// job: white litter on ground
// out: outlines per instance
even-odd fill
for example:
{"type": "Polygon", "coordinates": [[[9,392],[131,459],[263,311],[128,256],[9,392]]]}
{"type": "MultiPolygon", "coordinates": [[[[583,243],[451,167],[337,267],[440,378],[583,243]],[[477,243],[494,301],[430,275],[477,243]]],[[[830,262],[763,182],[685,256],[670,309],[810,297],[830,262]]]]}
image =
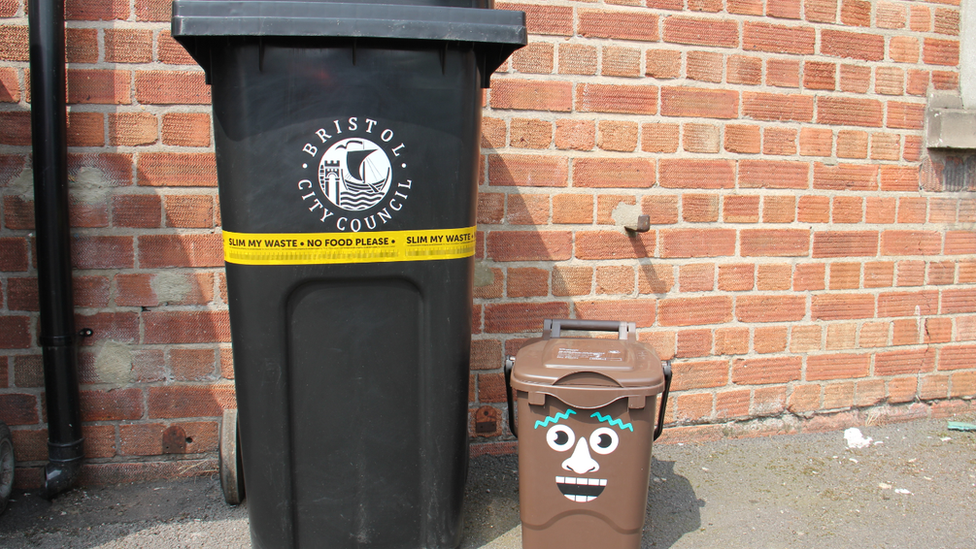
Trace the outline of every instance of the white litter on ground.
{"type": "Polygon", "coordinates": [[[869,437],[864,437],[861,431],[857,428],[850,428],[844,431],[844,437],[849,448],[865,448],[871,445],[872,439],[869,437]]]}

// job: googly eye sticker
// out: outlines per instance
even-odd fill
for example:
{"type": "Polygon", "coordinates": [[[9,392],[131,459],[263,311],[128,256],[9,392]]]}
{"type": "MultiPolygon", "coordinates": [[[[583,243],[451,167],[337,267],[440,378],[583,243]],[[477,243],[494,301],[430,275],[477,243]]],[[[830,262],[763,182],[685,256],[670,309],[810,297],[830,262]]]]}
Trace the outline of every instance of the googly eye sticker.
{"type": "Polygon", "coordinates": [[[569,427],[565,425],[554,425],[547,432],[546,437],[550,448],[559,452],[565,452],[572,448],[576,438],[574,431],[569,427]]]}
{"type": "Polygon", "coordinates": [[[611,453],[616,449],[619,443],[619,436],[612,428],[602,427],[595,430],[589,437],[589,445],[592,451],[604,455],[611,453]]]}

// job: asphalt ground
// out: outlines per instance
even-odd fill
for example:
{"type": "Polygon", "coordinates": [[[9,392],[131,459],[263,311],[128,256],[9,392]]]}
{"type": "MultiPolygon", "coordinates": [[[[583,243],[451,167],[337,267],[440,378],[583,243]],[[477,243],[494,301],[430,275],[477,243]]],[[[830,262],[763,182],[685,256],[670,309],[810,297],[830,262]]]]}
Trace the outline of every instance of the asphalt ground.
{"type": "MultiPolygon", "coordinates": [[[[949,431],[948,421],[975,422],[971,416],[858,428],[864,439],[871,439],[864,448],[851,448],[842,431],[677,444],[659,444],[654,446],[642,548],[747,548],[753,549],[806,548],[976,548],[976,432],[949,431]]],[[[32,548],[184,548],[205,549],[250,547],[246,503],[234,508],[224,504],[216,477],[74,489],[50,502],[33,493],[18,492],[0,521],[0,547],[11,549],[32,548]]],[[[467,486],[463,548],[517,549],[521,544],[518,510],[517,456],[485,456],[472,459],[467,486]]]]}

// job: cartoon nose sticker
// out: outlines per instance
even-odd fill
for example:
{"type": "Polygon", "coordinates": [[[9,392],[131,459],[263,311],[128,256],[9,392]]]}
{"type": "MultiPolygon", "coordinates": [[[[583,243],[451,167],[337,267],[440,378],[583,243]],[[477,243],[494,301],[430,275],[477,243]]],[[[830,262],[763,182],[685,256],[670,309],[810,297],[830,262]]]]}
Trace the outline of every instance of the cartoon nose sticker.
{"type": "MultiPolygon", "coordinates": [[[[546,431],[546,440],[550,448],[558,452],[568,452],[572,449],[572,454],[561,463],[561,467],[578,475],[584,475],[599,471],[600,465],[591,454],[606,455],[612,453],[619,445],[619,435],[616,430],[609,427],[599,427],[587,436],[581,436],[577,439],[576,433],[568,424],[554,424],[546,431]]],[[[555,480],[558,488],[564,496],[574,502],[583,503],[592,501],[602,494],[607,485],[607,479],[563,476],[556,476],[555,480]]],[[[634,431],[630,423],[625,424],[620,420],[595,412],[590,416],[602,423],[607,423],[620,429],[634,431]]],[[[536,422],[534,428],[544,427],[552,423],[567,419],[576,412],[568,408],[566,411],[536,422]]]]}
{"type": "Polygon", "coordinates": [[[563,469],[569,470],[579,474],[585,474],[599,470],[599,464],[591,457],[586,439],[580,439],[571,457],[562,462],[563,469]]]}

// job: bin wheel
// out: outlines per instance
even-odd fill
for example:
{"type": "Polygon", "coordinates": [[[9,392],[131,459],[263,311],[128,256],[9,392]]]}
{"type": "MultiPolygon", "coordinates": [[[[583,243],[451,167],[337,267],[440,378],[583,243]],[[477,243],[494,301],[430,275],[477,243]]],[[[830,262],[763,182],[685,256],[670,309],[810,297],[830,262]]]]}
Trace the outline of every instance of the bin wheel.
{"type": "Polygon", "coordinates": [[[0,514],[2,514],[6,508],[13,489],[15,469],[15,461],[12,438],[10,431],[5,423],[0,422],[0,514]]]}
{"type": "Polygon", "coordinates": [[[220,482],[225,501],[231,505],[238,505],[245,499],[244,473],[240,448],[240,439],[237,409],[225,409],[223,415],[220,432],[219,456],[220,472],[220,482]]]}

